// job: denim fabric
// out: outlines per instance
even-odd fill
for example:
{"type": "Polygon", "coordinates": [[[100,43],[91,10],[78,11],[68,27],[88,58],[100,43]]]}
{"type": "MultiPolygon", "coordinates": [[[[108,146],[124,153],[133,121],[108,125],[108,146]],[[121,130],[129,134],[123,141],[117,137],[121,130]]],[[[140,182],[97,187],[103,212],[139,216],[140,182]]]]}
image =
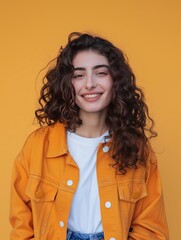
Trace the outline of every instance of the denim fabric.
{"type": "Polygon", "coordinates": [[[69,230],[68,229],[67,234],[66,240],[101,240],[105,237],[104,236],[103,232],[91,234],[83,234],[78,232],[74,232],[74,231],[69,230]]]}

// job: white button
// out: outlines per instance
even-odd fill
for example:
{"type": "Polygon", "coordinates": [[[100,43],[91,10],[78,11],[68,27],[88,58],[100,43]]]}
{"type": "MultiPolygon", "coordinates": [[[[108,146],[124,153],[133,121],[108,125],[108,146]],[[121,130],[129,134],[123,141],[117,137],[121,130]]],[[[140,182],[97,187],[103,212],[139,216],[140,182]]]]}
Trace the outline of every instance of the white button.
{"type": "Polygon", "coordinates": [[[110,208],[111,206],[111,202],[107,201],[105,204],[106,209],[107,208],[110,208]]]}
{"type": "Polygon", "coordinates": [[[103,146],[103,151],[104,153],[108,152],[110,148],[108,147],[110,146],[103,146]]]}
{"type": "Polygon", "coordinates": [[[61,226],[59,227],[64,227],[64,222],[62,221],[60,221],[59,225],[61,226]]]}
{"type": "Polygon", "coordinates": [[[116,238],[112,237],[108,240],[116,240],[116,238]]]}
{"type": "Polygon", "coordinates": [[[73,185],[73,181],[72,180],[68,180],[67,183],[68,186],[72,186],[73,185]]]}

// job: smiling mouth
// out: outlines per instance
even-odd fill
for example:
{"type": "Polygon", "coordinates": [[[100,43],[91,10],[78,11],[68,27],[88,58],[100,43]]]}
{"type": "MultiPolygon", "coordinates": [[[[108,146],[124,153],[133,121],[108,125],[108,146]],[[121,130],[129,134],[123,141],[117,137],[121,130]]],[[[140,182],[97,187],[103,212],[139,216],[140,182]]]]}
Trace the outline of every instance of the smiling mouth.
{"type": "Polygon", "coordinates": [[[82,95],[83,98],[88,99],[93,99],[101,96],[101,93],[97,93],[93,94],[90,94],[82,95]]]}

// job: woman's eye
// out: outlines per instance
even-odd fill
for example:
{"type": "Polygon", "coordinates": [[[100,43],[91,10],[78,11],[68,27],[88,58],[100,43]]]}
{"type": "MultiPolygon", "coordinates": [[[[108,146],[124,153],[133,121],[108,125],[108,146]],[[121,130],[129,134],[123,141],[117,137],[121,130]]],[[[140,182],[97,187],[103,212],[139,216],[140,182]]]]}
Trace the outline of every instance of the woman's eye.
{"type": "Polygon", "coordinates": [[[72,78],[76,79],[83,78],[85,76],[82,74],[76,74],[72,76],[74,77],[72,78]]]}
{"type": "Polygon", "coordinates": [[[107,72],[99,72],[95,75],[102,76],[106,76],[107,74],[107,72]]]}

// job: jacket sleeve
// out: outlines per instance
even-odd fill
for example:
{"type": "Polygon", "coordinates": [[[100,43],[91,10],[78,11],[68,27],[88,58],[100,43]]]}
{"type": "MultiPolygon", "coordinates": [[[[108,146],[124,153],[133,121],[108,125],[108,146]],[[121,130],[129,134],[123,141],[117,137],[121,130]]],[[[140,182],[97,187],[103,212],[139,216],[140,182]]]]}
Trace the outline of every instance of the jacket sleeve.
{"type": "Polygon", "coordinates": [[[10,222],[13,228],[10,235],[10,239],[13,240],[27,240],[34,239],[33,226],[32,213],[30,203],[30,199],[26,196],[25,192],[28,179],[28,165],[27,163],[28,153],[26,149],[27,147],[26,145],[25,147],[20,153],[17,157],[14,163],[12,175],[10,205],[10,222]]]}
{"type": "Polygon", "coordinates": [[[147,174],[146,182],[147,192],[147,196],[136,203],[135,209],[131,226],[129,234],[128,240],[169,240],[168,228],[166,218],[162,191],[160,179],[157,162],[155,155],[152,151],[148,159],[147,174]]]}

